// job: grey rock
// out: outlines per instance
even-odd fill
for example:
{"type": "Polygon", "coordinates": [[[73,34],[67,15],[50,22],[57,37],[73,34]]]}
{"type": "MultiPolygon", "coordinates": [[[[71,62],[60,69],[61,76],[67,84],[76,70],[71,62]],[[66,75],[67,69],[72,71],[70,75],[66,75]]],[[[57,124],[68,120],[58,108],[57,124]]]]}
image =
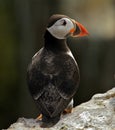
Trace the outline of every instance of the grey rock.
{"type": "Polygon", "coordinates": [[[37,119],[33,119],[19,118],[17,122],[11,125],[7,130],[115,130],[115,86],[114,88],[103,94],[97,94],[93,96],[91,100],[78,106],[77,106],[74,108],[72,113],[64,115],[62,115],[61,120],[54,126],[50,128],[40,128],[40,124],[35,120],[37,119]]]}

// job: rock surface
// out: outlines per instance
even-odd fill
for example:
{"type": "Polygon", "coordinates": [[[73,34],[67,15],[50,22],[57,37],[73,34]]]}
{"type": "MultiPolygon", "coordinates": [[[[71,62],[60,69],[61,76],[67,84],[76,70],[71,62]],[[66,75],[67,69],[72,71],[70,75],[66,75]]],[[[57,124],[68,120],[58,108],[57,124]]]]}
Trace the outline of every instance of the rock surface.
{"type": "Polygon", "coordinates": [[[115,86],[114,88],[103,94],[97,94],[93,96],[91,100],[78,106],[74,108],[72,113],[61,117],[61,119],[54,127],[48,128],[40,128],[39,123],[34,119],[28,119],[22,118],[18,119],[18,121],[10,126],[7,130],[115,130],[115,86]]]}

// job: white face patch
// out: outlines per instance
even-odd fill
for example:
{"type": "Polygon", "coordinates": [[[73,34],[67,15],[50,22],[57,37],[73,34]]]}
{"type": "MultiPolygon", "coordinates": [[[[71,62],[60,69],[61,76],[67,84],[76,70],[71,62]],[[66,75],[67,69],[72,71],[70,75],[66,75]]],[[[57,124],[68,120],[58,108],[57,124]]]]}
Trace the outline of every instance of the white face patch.
{"type": "Polygon", "coordinates": [[[65,39],[67,35],[67,33],[68,35],[70,31],[73,27],[74,29],[74,25],[72,21],[68,18],[64,18],[60,19],[54,23],[51,27],[47,28],[47,29],[50,33],[51,34],[56,38],[59,39],[65,39]]]}

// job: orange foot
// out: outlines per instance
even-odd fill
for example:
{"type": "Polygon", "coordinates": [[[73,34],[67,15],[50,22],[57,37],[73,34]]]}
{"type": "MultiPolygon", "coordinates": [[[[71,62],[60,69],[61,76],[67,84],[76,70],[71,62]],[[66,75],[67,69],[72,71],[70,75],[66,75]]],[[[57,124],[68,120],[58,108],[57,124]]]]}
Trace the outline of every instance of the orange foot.
{"type": "Polygon", "coordinates": [[[72,108],[68,108],[70,109],[65,109],[63,112],[63,114],[68,114],[72,112],[72,108]]]}
{"type": "Polygon", "coordinates": [[[39,121],[40,120],[42,120],[42,114],[41,114],[35,119],[39,121]]]}

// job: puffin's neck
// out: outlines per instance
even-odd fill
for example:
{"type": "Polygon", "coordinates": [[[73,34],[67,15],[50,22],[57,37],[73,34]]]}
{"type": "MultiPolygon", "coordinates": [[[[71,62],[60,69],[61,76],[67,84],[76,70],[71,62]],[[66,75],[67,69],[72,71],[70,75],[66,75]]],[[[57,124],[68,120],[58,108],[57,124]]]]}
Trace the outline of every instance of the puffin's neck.
{"type": "Polygon", "coordinates": [[[54,37],[46,30],[45,35],[44,34],[45,43],[44,47],[48,50],[50,50],[54,52],[54,53],[61,52],[67,52],[69,49],[66,42],[66,39],[57,39],[54,37]]]}

